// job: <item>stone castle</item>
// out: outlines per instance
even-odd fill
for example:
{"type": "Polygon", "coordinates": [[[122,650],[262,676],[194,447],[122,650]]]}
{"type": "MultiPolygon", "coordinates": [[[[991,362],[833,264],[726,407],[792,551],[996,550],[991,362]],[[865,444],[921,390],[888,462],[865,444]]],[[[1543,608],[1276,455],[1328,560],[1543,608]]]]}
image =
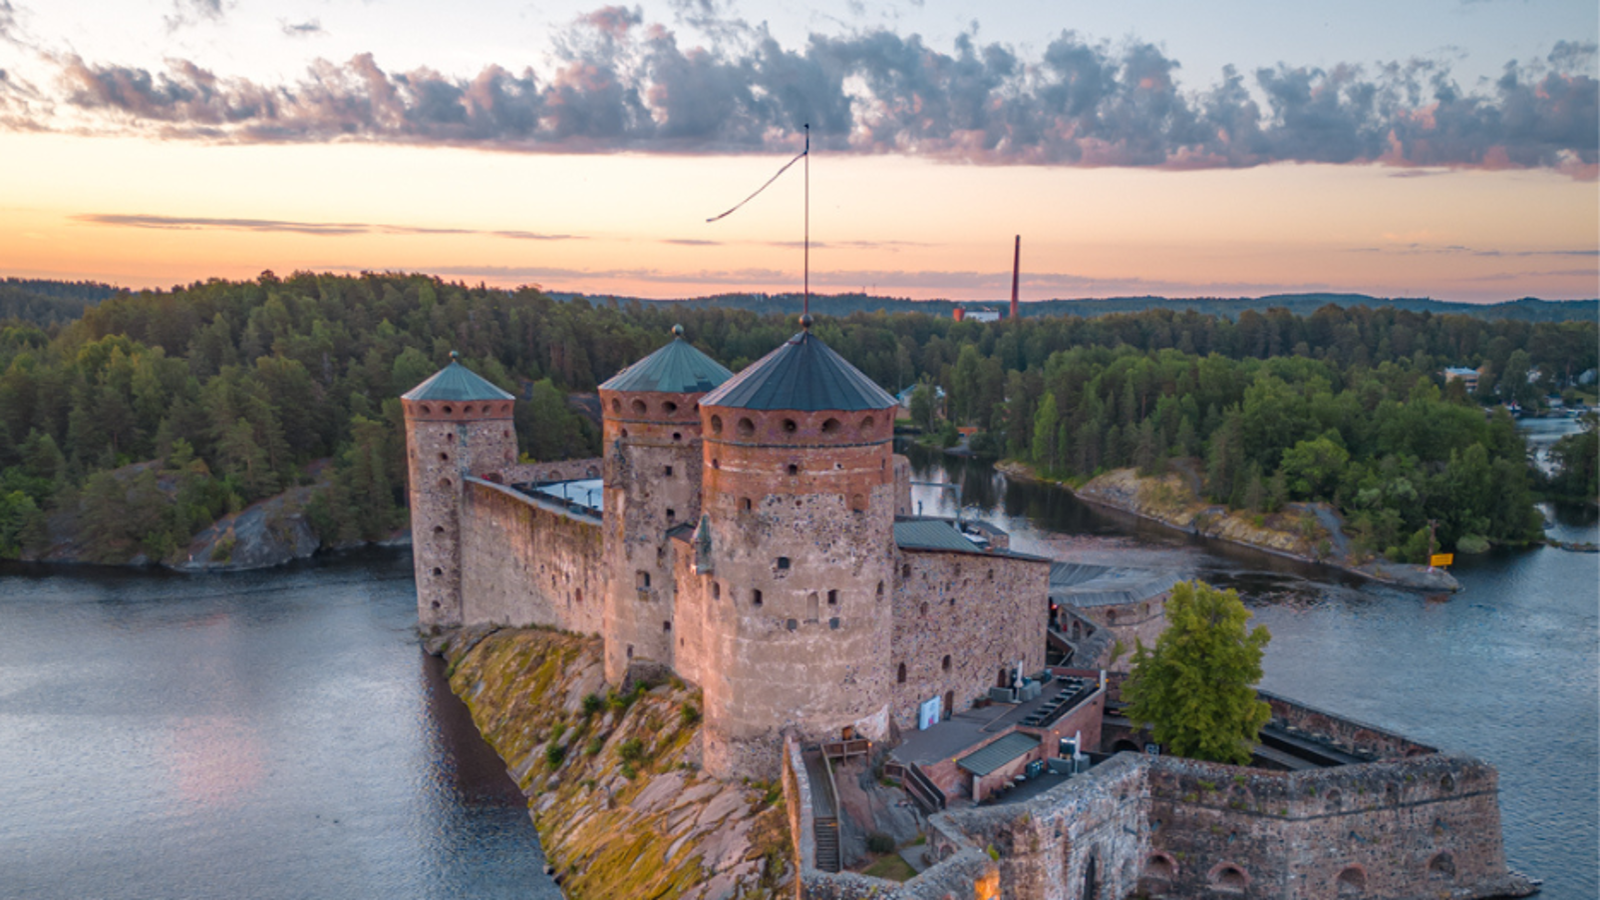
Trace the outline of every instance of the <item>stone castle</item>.
{"type": "Polygon", "coordinates": [[[420,624],[426,629],[474,624],[545,625],[604,638],[607,678],[616,685],[647,672],[668,672],[703,689],[705,769],[720,777],[776,778],[784,735],[804,740],[887,739],[893,730],[913,728],[931,700],[943,716],[969,705],[987,689],[1045,665],[1050,560],[1008,551],[1003,533],[966,534],[949,520],[910,516],[909,463],[891,452],[897,401],[806,329],[736,376],[676,334],[672,341],[602,384],[604,458],[553,464],[518,464],[510,397],[456,362],[404,395],[420,624]]]}
{"type": "Polygon", "coordinates": [[[606,677],[613,685],[669,673],[702,689],[702,765],[717,778],[782,779],[794,845],[795,896],[814,900],[1180,897],[1396,898],[1525,896],[1536,887],[1505,867],[1494,768],[1278,698],[1254,765],[1243,768],[1149,754],[1151,738],[1120,717],[1111,647],[1160,634],[1169,582],[1130,570],[1060,563],[1010,551],[1007,535],[983,524],[912,515],[910,462],[891,451],[896,400],[818,339],[803,318],[803,331],[736,375],[691,346],[677,328],[672,341],[602,384],[604,458],[547,463],[519,463],[509,395],[455,362],[404,395],[419,622],[426,631],[490,624],[546,626],[603,638],[606,677]],[[893,746],[881,772],[895,776],[924,814],[925,870],[902,884],[841,870],[840,836],[873,830],[842,809],[840,785],[875,783],[862,748],[893,746]],[[1045,667],[1046,646],[1065,652],[1078,668],[1045,667]],[[1082,772],[1080,748],[1092,751],[1100,764],[1082,772]]]}

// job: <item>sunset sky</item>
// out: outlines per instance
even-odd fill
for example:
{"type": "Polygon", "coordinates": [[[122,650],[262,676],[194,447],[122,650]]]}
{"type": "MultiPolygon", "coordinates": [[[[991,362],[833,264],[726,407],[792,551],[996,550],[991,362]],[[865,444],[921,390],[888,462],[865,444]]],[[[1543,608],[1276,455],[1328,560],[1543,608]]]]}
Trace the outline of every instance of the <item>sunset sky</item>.
{"type": "Polygon", "coordinates": [[[1012,234],[1023,235],[1023,299],[1144,294],[1231,296],[1327,290],[1472,301],[1600,297],[1600,14],[1594,1],[1420,0],[1318,4],[1271,2],[820,2],[801,4],[680,0],[611,7],[577,2],[443,4],[418,0],[0,0],[0,275],[99,280],[141,288],[273,271],[417,270],[464,281],[655,297],[800,288],[803,170],[797,165],[734,216],[706,223],[760,186],[802,147],[801,123],[811,123],[812,289],[930,298],[999,299],[1008,292],[1012,234]]]}

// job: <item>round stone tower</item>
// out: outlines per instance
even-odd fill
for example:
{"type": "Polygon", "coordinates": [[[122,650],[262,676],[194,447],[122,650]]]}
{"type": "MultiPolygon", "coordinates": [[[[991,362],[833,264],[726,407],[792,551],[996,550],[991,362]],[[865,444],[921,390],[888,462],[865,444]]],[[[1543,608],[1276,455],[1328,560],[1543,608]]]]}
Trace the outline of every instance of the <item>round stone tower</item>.
{"type": "Polygon", "coordinates": [[[497,479],[498,470],[516,462],[516,440],[512,420],[512,396],[459,364],[457,353],[451,352],[452,363],[401,397],[406,425],[410,507],[419,626],[425,631],[462,624],[461,565],[459,521],[464,474],[497,479]]]}
{"type": "Polygon", "coordinates": [[[604,428],[604,548],[607,585],[603,616],[607,680],[620,684],[631,672],[664,672],[673,668],[674,585],[668,533],[679,526],[692,528],[699,518],[701,502],[701,426],[698,401],[733,374],[684,340],[681,326],[673,327],[674,340],[599,386],[604,428]]]}
{"type": "Polygon", "coordinates": [[[883,738],[889,728],[891,611],[895,493],[892,443],[895,399],[810,333],[808,319],[806,329],[702,399],[705,527],[696,536],[696,556],[704,555],[706,662],[702,675],[706,769],[721,777],[776,777],[785,732],[808,739],[883,738]]]}

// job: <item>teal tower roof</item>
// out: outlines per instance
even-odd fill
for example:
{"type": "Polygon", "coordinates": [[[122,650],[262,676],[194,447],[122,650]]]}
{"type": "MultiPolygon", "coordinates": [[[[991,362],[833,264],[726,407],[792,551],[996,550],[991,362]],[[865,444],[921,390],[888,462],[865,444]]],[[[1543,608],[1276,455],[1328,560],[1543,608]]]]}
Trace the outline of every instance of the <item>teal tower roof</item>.
{"type": "Polygon", "coordinates": [[[732,377],[732,372],[694,347],[683,339],[681,325],[673,328],[675,339],[644,358],[625,368],[599,387],[603,390],[626,392],[703,393],[714,389],[732,377]]]}
{"type": "Polygon", "coordinates": [[[835,410],[852,411],[888,409],[898,405],[898,401],[808,330],[804,330],[753,364],[700,401],[703,406],[721,406],[759,410],[784,410],[807,411],[835,410]]]}
{"type": "Polygon", "coordinates": [[[452,362],[447,366],[403,395],[402,399],[414,401],[476,401],[509,400],[514,399],[513,395],[502,390],[460,364],[456,358],[457,354],[452,351],[452,362]]]}

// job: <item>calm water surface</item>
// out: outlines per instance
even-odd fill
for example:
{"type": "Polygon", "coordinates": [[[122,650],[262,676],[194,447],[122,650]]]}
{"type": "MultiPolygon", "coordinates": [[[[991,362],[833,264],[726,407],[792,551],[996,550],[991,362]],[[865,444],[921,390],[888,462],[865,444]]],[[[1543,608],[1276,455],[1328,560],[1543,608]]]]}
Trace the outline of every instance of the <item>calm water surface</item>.
{"type": "MultiPolygon", "coordinates": [[[[1510,865],[1545,881],[1543,897],[1553,900],[1592,900],[1600,895],[1600,573],[1600,556],[1548,548],[1462,558],[1453,571],[1465,589],[1442,600],[1384,587],[1332,570],[1204,539],[1193,538],[1080,504],[1063,490],[1010,483],[985,465],[912,450],[914,480],[959,483],[962,505],[1011,531],[1013,549],[1080,561],[1170,569],[1240,591],[1254,615],[1274,636],[1265,653],[1263,687],[1336,713],[1399,732],[1437,747],[1486,759],[1499,769],[1504,836],[1510,865]]],[[[1546,508],[1552,535],[1568,541],[1597,541],[1594,511],[1546,508]]],[[[954,490],[914,486],[913,497],[927,514],[954,515],[954,490]]],[[[1529,442],[1548,444],[1554,438],[1542,432],[1529,442]]]]}
{"type": "Polygon", "coordinates": [[[74,569],[0,568],[0,896],[22,898],[555,898],[521,797],[444,682],[440,663],[422,653],[414,637],[415,601],[409,556],[374,553],[319,567],[230,576],[185,576],[74,569]]]}
{"type": "MultiPolygon", "coordinates": [[[[408,556],[374,553],[313,567],[246,575],[193,576],[0,566],[0,896],[38,898],[556,897],[520,796],[414,639],[415,602],[408,556]]],[[[1600,759],[1597,755],[1600,556],[1547,549],[1463,559],[1455,571],[1466,590],[1443,601],[1376,586],[1331,570],[1179,535],[1083,506],[1062,491],[1007,483],[988,467],[913,452],[918,480],[960,483],[962,504],[1011,530],[1015,549],[1089,562],[1168,568],[1238,589],[1275,636],[1266,653],[1264,686],[1321,707],[1491,762],[1499,768],[1507,851],[1513,866],[1544,879],[1547,899],[1591,900],[1600,894],[1600,759]]],[[[1596,540],[1593,512],[1551,509],[1552,529],[1568,540],[1596,540]]],[[[913,495],[930,515],[956,511],[954,491],[918,486],[913,495]]]]}

